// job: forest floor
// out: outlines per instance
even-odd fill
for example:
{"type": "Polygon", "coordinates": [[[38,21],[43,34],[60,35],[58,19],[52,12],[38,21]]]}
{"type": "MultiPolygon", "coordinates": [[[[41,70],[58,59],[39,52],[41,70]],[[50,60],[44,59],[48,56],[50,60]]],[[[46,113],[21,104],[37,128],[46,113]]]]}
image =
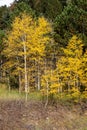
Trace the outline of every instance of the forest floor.
{"type": "Polygon", "coordinates": [[[26,104],[24,100],[5,100],[0,99],[0,130],[87,130],[87,104],[83,104],[81,105],[77,104],[72,106],[67,106],[62,104],[57,104],[57,106],[48,105],[46,109],[41,101],[29,100],[26,104]]]}

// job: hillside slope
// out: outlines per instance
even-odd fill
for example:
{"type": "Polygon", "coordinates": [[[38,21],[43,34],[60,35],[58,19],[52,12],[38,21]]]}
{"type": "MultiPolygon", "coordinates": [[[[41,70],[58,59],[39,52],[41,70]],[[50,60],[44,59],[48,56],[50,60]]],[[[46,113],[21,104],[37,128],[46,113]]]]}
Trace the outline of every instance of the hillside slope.
{"type": "Polygon", "coordinates": [[[18,100],[20,101],[16,100],[8,101],[4,100],[0,100],[0,130],[87,130],[87,111],[85,106],[84,106],[85,108],[83,112],[81,106],[77,105],[72,107],[72,108],[62,105],[58,104],[57,107],[49,105],[45,109],[41,101],[29,101],[26,105],[24,101],[18,100]]]}

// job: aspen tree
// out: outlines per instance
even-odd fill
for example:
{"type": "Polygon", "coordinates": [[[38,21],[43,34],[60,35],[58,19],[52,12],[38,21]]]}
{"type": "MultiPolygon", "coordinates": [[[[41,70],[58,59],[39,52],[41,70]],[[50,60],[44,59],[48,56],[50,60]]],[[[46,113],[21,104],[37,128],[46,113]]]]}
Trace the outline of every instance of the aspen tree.
{"type": "Polygon", "coordinates": [[[43,17],[38,18],[38,19],[36,22],[35,19],[25,13],[20,16],[15,18],[14,22],[12,24],[12,30],[8,33],[8,37],[5,41],[6,43],[6,47],[4,51],[5,56],[7,53],[7,59],[8,57],[10,64],[13,61],[12,67],[14,66],[13,64],[18,64],[18,62],[17,57],[19,60],[19,64],[21,65],[22,63],[22,72],[24,75],[24,86],[26,95],[26,99],[27,101],[28,89],[28,73],[29,61],[35,60],[41,57],[43,57],[45,49],[45,47],[46,43],[50,40],[49,35],[46,35],[52,31],[51,24],[43,17]]]}
{"type": "Polygon", "coordinates": [[[87,90],[87,50],[86,50],[83,56],[82,62],[82,66],[83,74],[81,78],[81,82],[86,88],[87,90]]]}
{"type": "MultiPolygon", "coordinates": [[[[69,91],[74,98],[76,96],[77,98],[80,94],[80,90],[81,80],[83,75],[82,64],[82,60],[83,54],[82,56],[83,52],[83,44],[81,40],[76,36],[73,36],[70,40],[66,48],[67,49],[63,48],[64,54],[65,55],[64,58],[66,59],[66,63],[67,65],[63,71],[64,71],[64,74],[67,69],[68,78],[68,81],[66,85],[68,86],[68,93],[69,91]]],[[[66,75],[65,76],[66,78],[66,75]]]]}

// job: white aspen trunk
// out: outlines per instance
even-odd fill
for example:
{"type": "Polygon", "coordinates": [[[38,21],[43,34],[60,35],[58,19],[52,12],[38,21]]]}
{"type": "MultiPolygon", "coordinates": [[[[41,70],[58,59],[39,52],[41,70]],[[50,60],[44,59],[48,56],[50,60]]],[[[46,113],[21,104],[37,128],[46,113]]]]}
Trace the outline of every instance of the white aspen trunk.
{"type": "Polygon", "coordinates": [[[30,92],[29,81],[29,70],[27,75],[28,85],[28,94],[30,92]]]}
{"type": "MultiPolygon", "coordinates": [[[[48,104],[49,92],[49,87],[48,80],[46,80],[46,95],[47,93],[46,99],[45,108],[46,108],[48,104]]],[[[47,62],[45,58],[45,74],[46,76],[47,66],[47,62]]]]}
{"type": "Polygon", "coordinates": [[[26,99],[25,99],[27,102],[28,94],[28,86],[27,73],[27,61],[26,50],[26,46],[24,41],[24,72],[25,76],[24,74],[25,78],[25,89],[26,99]]]}
{"type": "Polygon", "coordinates": [[[38,64],[38,86],[37,87],[39,88],[37,88],[39,92],[40,88],[40,73],[39,62],[38,64]]]}
{"type": "Polygon", "coordinates": [[[37,64],[35,59],[35,89],[37,89],[37,64]]]}
{"type": "Polygon", "coordinates": [[[26,35],[25,33],[22,37],[23,46],[24,52],[24,72],[25,86],[25,97],[26,95],[25,100],[27,103],[28,93],[28,82],[27,69],[27,61],[26,48],[26,43],[25,45],[26,39],[26,35]]]}
{"type": "Polygon", "coordinates": [[[21,75],[19,71],[19,93],[21,93],[21,75]]]}
{"type": "Polygon", "coordinates": [[[21,92],[21,74],[19,68],[19,61],[18,57],[16,57],[18,64],[17,63],[18,67],[18,71],[19,81],[19,95],[21,92]]]}
{"type": "Polygon", "coordinates": [[[48,92],[49,92],[48,88],[49,90],[48,81],[47,79],[46,83],[47,91],[45,92],[47,92],[47,96],[46,100],[45,107],[46,108],[48,104],[49,93],[48,92]]]}

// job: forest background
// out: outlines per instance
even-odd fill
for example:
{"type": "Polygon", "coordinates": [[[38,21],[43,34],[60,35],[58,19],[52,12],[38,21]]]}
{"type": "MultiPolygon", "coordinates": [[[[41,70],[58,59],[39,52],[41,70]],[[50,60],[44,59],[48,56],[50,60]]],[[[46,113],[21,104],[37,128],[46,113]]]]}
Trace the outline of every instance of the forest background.
{"type": "Polygon", "coordinates": [[[30,92],[41,92],[42,96],[46,96],[46,106],[49,99],[64,99],[71,100],[76,102],[87,99],[87,1],[85,0],[20,0],[16,1],[16,0],[8,7],[4,6],[0,7],[0,82],[2,87],[2,84],[6,84],[6,88],[10,91],[14,89],[19,91],[19,93],[25,92],[26,96],[26,101],[28,96],[30,92]]]}

